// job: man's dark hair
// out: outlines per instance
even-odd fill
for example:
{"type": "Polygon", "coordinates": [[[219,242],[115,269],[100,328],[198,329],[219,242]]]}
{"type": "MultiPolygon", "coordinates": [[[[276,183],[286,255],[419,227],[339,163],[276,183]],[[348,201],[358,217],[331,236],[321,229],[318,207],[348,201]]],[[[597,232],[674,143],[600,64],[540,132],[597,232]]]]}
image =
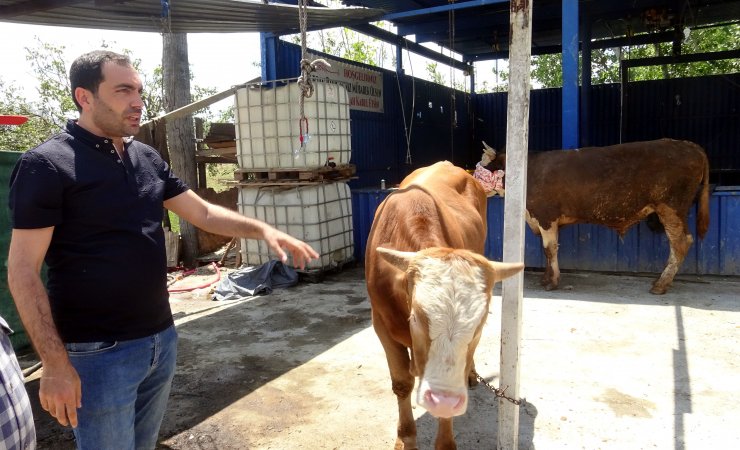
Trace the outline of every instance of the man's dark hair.
{"type": "Polygon", "coordinates": [[[131,61],[128,56],[105,50],[95,50],[80,56],[73,62],[70,68],[70,81],[72,98],[78,110],[82,111],[81,105],[77,101],[74,94],[77,87],[86,89],[96,94],[100,84],[103,80],[102,67],[105,62],[114,62],[120,65],[128,66],[132,65],[131,61]]]}

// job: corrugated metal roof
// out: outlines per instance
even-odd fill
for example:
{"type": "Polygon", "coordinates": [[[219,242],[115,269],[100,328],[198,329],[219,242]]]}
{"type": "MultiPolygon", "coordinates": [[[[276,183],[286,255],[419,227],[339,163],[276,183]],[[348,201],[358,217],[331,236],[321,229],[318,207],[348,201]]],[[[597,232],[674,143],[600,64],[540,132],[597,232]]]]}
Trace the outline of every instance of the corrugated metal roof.
{"type": "MultiPolygon", "coordinates": [[[[414,12],[429,12],[422,15],[396,16],[390,20],[398,27],[399,35],[414,35],[417,43],[425,42],[433,43],[461,54],[469,60],[508,58],[510,7],[508,1],[459,0],[341,0],[344,5],[370,7],[391,13],[414,12]],[[459,8],[452,13],[438,10],[446,8],[459,8]]],[[[657,42],[668,42],[675,38],[674,26],[693,28],[699,26],[724,22],[737,22],[740,18],[740,0],[694,0],[690,1],[662,0],[579,0],[578,4],[581,23],[590,23],[592,39],[623,39],[619,45],[625,46],[640,43],[635,38],[636,34],[649,32],[650,36],[641,36],[640,41],[657,42]]],[[[532,10],[532,54],[560,53],[562,29],[562,0],[538,0],[530,2],[532,10]]],[[[620,41],[613,40],[612,47],[620,41]]]]}
{"type": "MultiPolygon", "coordinates": [[[[165,21],[161,0],[68,0],[46,1],[18,0],[0,0],[0,21],[30,24],[130,31],[157,32],[169,31],[180,33],[274,32],[278,35],[299,32],[298,9],[295,5],[265,4],[261,2],[238,0],[169,0],[169,18],[165,21]]],[[[330,8],[308,7],[307,19],[309,27],[313,29],[370,22],[384,14],[380,10],[364,8],[330,8]]]]}
{"type": "MultiPolygon", "coordinates": [[[[169,21],[163,21],[162,0],[0,0],[0,21],[35,24],[132,31],[162,32],[167,30],[186,33],[270,32],[281,35],[299,32],[297,7],[289,4],[297,0],[270,0],[275,3],[266,4],[259,0],[169,0],[169,21]]],[[[502,58],[508,58],[510,2],[490,0],[341,0],[348,8],[310,7],[308,14],[308,25],[311,30],[370,23],[388,14],[397,14],[389,19],[398,29],[400,35],[414,35],[416,43],[434,43],[463,55],[466,61],[502,58]],[[423,15],[396,15],[409,12],[423,15]],[[456,8],[453,14],[444,8],[456,8]]],[[[674,27],[694,27],[714,23],[740,20],[740,0],[694,0],[687,2],[672,0],[579,0],[579,14],[583,21],[591,23],[592,39],[608,39],[591,45],[621,46],[671,40],[675,39],[674,27]]],[[[532,3],[532,54],[560,53],[562,21],[562,0],[540,0],[532,3]]]]}

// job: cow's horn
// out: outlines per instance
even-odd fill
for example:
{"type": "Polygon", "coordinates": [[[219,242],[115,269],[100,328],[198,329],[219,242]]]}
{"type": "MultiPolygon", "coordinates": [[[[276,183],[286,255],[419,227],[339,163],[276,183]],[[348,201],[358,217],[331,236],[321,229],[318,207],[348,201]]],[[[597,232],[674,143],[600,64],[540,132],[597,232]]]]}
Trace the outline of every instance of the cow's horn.
{"type": "Polygon", "coordinates": [[[377,251],[379,255],[389,263],[402,271],[406,271],[409,265],[411,260],[416,256],[416,252],[405,252],[381,247],[377,247],[377,251]]]}
{"type": "Polygon", "coordinates": [[[492,153],[495,158],[496,153],[495,149],[490,146],[484,141],[482,141],[482,142],[484,146],[484,151],[487,153],[492,153]]]}
{"type": "Polygon", "coordinates": [[[515,275],[524,269],[524,263],[508,263],[492,261],[489,261],[490,266],[494,270],[496,282],[512,276],[515,275]]]}

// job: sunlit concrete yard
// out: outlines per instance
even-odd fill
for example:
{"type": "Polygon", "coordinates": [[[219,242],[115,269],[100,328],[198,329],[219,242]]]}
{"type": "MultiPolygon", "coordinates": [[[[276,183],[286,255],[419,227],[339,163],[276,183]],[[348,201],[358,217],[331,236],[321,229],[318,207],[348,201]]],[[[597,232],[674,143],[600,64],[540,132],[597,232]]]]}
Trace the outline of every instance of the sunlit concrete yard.
{"type": "MultiPolygon", "coordinates": [[[[563,273],[560,290],[546,292],[539,284],[540,273],[527,271],[524,278],[520,372],[520,395],[526,400],[520,410],[519,449],[740,449],[740,360],[737,337],[740,332],[740,278],[678,276],[666,296],[648,294],[652,277],[589,273],[563,273]]],[[[304,283],[268,295],[229,302],[214,302],[203,292],[174,296],[171,303],[180,335],[178,367],[158,449],[393,449],[397,412],[382,348],[372,329],[362,267],[351,267],[329,275],[320,283],[304,283]]],[[[481,384],[471,390],[468,412],[454,422],[455,435],[459,449],[496,449],[498,400],[481,384]]],[[[501,316],[500,286],[497,286],[476,358],[477,372],[498,387],[501,316]]],[[[38,379],[27,383],[33,399],[41,449],[74,448],[70,432],[54,424],[38,407],[38,379]]],[[[432,449],[437,421],[419,407],[415,407],[420,449],[432,449]]]]}

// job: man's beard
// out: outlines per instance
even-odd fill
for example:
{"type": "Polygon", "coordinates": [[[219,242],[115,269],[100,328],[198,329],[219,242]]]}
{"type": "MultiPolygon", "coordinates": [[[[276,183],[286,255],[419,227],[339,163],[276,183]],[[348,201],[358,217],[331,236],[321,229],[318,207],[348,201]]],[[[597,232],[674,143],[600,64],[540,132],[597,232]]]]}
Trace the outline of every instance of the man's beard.
{"type": "Polygon", "coordinates": [[[141,113],[133,109],[129,109],[120,115],[110,108],[106,102],[96,97],[96,101],[98,109],[103,111],[103,114],[99,114],[92,116],[97,127],[103,131],[107,137],[115,138],[120,137],[127,137],[135,135],[140,131],[140,120],[134,125],[128,125],[129,120],[128,116],[134,114],[139,114],[141,113]]]}

